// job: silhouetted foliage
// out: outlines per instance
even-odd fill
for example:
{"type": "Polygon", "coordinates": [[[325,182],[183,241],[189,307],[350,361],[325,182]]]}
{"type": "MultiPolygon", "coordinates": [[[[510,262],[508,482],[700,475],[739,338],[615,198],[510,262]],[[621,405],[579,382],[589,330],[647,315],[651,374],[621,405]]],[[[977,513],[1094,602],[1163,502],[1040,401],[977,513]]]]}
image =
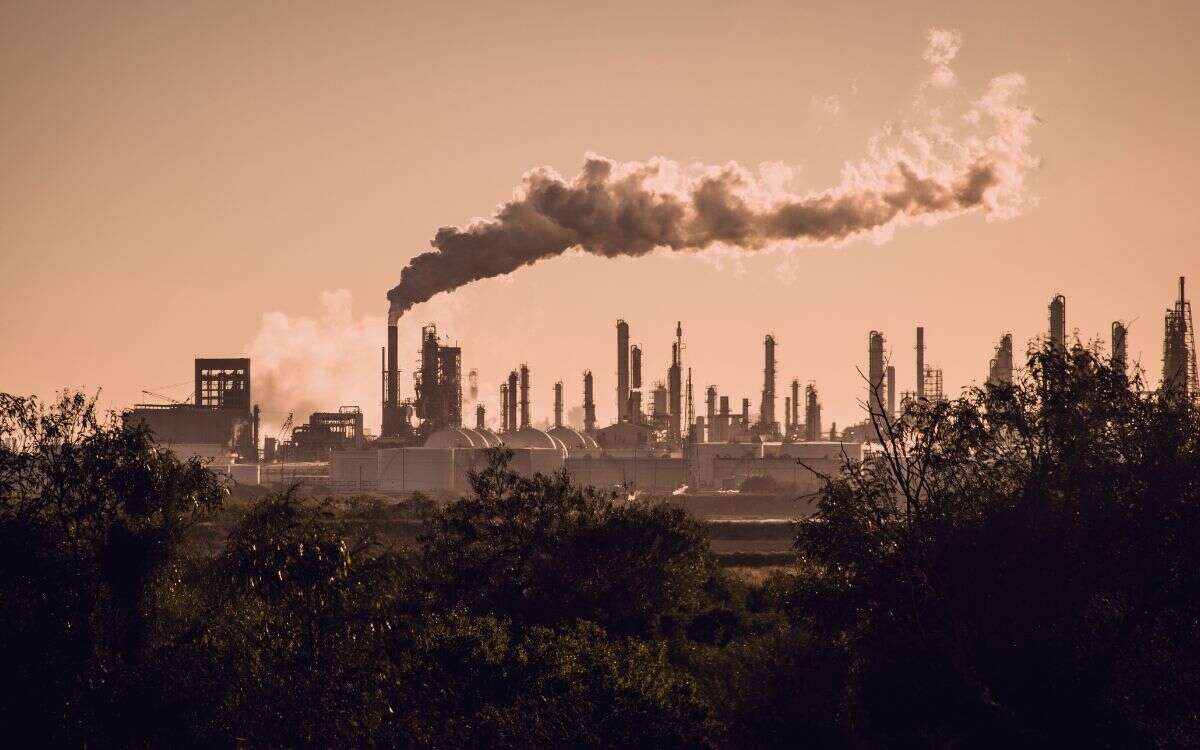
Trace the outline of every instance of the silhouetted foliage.
{"type": "Polygon", "coordinates": [[[420,500],[396,506],[367,498],[319,502],[284,491],[226,507],[224,483],[201,465],[157,451],[144,430],[97,418],[87,397],[68,395],[52,406],[0,395],[0,664],[13,689],[0,709],[10,739],[36,745],[319,747],[593,747],[1196,746],[1200,741],[1200,418],[1192,404],[1146,392],[1085,348],[1032,355],[1024,379],[1012,386],[988,386],[954,402],[909,404],[880,449],[825,483],[816,516],[797,525],[797,565],[754,585],[717,570],[702,526],[671,505],[620,499],[572,486],[565,475],[518,477],[501,451],[473,478],[471,494],[440,509],[420,500]],[[423,535],[413,548],[387,546],[372,532],[389,524],[414,525],[424,517],[423,535]]]}
{"type": "Polygon", "coordinates": [[[642,501],[614,502],[612,496],[573,487],[565,473],[527,479],[506,470],[507,455],[498,452],[487,469],[471,476],[473,494],[433,517],[422,540],[422,568],[429,581],[432,597],[446,606],[461,606],[475,613],[490,613],[522,623],[554,626],[582,619],[596,622],[615,634],[647,636],[657,634],[663,617],[673,612],[692,610],[700,604],[705,583],[716,573],[703,528],[678,507],[642,501]]]}
{"type": "Polygon", "coordinates": [[[81,394],[65,396],[49,408],[35,400],[0,394],[0,615],[0,667],[11,689],[3,702],[7,728],[28,727],[40,744],[94,744],[93,736],[107,737],[116,745],[136,744],[148,730],[145,713],[147,664],[164,637],[158,615],[178,581],[180,543],[189,523],[221,502],[225,491],[220,481],[197,461],[182,463],[156,450],[145,430],[97,419],[94,402],[81,394]]]}
{"type": "Polygon", "coordinates": [[[754,493],[756,492],[767,493],[771,493],[778,492],[780,488],[778,482],[771,476],[762,475],[760,476],[751,476],[742,481],[739,487],[740,492],[754,493]]]}
{"type": "Polygon", "coordinates": [[[988,387],[952,403],[917,404],[892,426],[883,451],[825,487],[815,522],[803,524],[796,542],[805,575],[798,576],[791,610],[823,642],[846,642],[857,733],[862,740],[887,744],[1002,746],[1037,744],[1105,746],[1193,746],[1199,742],[1200,639],[1200,422],[1192,406],[1145,393],[1090,350],[1077,348],[1067,354],[1049,349],[1031,356],[1027,378],[1016,386],[988,387]]]}

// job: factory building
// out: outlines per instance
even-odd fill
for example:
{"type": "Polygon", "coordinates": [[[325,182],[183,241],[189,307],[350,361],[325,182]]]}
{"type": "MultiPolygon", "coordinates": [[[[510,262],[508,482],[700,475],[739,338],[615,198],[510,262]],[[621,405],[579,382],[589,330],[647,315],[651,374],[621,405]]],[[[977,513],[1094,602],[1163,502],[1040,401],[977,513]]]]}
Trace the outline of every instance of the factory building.
{"type": "Polygon", "coordinates": [[[330,452],[361,449],[365,442],[363,416],[360,406],[341,406],[337,412],[315,412],[310,415],[308,422],[293,428],[290,442],[281,447],[282,456],[285,460],[318,461],[329,460],[330,452]]]}
{"type": "Polygon", "coordinates": [[[197,456],[219,465],[233,462],[256,463],[258,459],[259,408],[252,402],[249,358],[196,358],[194,362],[194,391],[190,401],[155,404],[136,404],[122,415],[127,424],[143,424],[150,430],[158,444],[170,448],[182,458],[197,456]]]}
{"type": "Polygon", "coordinates": [[[384,372],[382,373],[383,415],[381,434],[383,438],[405,442],[420,439],[443,427],[458,427],[462,425],[461,349],[456,346],[442,345],[434,325],[423,326],[419,368],[413,375],[415,398],[401,402],[399,395],[399,377],[398,330],[395,322],[389,322],[384,372]],[[416,427],[411,423],[414,417],[422,421],[416,427]]]}

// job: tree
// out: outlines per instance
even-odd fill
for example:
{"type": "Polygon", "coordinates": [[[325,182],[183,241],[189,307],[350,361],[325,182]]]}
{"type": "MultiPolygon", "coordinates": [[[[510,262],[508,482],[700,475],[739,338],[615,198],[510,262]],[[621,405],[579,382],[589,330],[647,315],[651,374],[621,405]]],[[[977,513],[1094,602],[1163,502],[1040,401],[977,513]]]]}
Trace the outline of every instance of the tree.
{"type": "Polygon", "coordinates": [[[652,636],[659,633],[664,617],[671,613],[693,611],[700,606],[716,569],[703,527],[678,507],[641,501],[618,503],[610,496],[572,486],[566,473],[525,478],[507,470],[508,455],[497,451],[486,469],[471,476],[473,493],[432,517],[421,540],[421,564],[433,600],[446,608],[461,607],[470,612],[495,615],[521,624],[555,626],[581,619],[593,621],[615,635],[652,636]]]}
{"type": "Polygon", "coordinates": [[[28,734],[40,744],[103,744],[106,737],[117,745],[138,744],[156,700],[146,688],[145,667],[159,634],[157,613],[171,595],[179,573],[181,543],[189,525],[221,504],[227,489],[197,460],[182,462],[156,449],[145,429],[97,417],[94,401],[81,394],[65,395],[49,407],[36,400],[0,394],[0,571],[0,644],[0,666],[12,688],[2,708],[11,735],[28,734]]]}
{"type": "Polygon", "coordinates": [[[1148,392],[1109,367],[1097,350],[1078,347],[1070,352],[1049,349],[1031,354],[1026,378],[1012,386],[988,386],[952,403],[914,403],[898,422],[879,425],[886,438],[881,452],[826,483],[814,521],[801,526],[796,542],[802,565],[793,608],[796,619],[823,639],[851,644],[846,664],[862,739],[887,744],[998,746],[1016,744],[1193,746],[1200,741],[1200,630],[1200,421],[1192,405],[1148,392]]]}

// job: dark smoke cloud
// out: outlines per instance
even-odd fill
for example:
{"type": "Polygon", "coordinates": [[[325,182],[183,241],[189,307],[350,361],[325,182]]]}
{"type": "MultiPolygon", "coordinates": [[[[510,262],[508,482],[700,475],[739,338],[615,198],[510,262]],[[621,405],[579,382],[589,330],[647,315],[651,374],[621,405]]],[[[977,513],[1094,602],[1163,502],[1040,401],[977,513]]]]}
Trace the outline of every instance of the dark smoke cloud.
{"type": "Polygon", "coordinates": [[[493,219],[464,229],[446,227],[439,230],[431,243],[436,250],[416,256],[402,272],[400,284],[389,292],[393,317],[441,292],[453,290],[473,281],[503,275],[576,247],[593,254],[609,257],[645,255],[657,249],[700,250],[717,243],[752,250],[776,241],[833,242],[884,227],[901,216],[911,218],[967,211],[981,206],[986,191],[999,181],[995,170],[989,163],[976,163],[950,184],[917,175],[908,164],[899,163],[889,189],[821,194],[762,208],[753,207],[739,192],[745,181],[738,170],[731,168],[701,179],[686,197],[651,191],[644,182],[660,173],[657,163],[646,164],[622,176],[614,176],[615,162],[590,156],[577,178],[567,182],[547,170],[537,170],[526,176],[524,196],[501,207],[493,219]]]}
{"type": "Polygon", "coordinates": [[[688,171],[665,159],[623,164],[589,154],[578,176],[567,181],[545,166],[527,173],[518,197],[499,208],[493,217],[464,228],[443,227],[430,242],[434,250],[416,256],[402,272],[400,283],[389,291],[390,319],[394,321],[410,307],[477,280],[500,276],[575,248],[604,257],[641,256],[661,248],[677,251],[698,251],[718,244],[753,251],[778,242],[835,243],[916,221],[936,221],[982,208],[990,216],[1013,215],[1021,204],[1024,172],[1034,163],[1025,151],[1033,113],[1011,102],[1024,86],[1023,78],[1011,74],[994,80],[986,93],[965,116],[965,122],[992,128],[985,136],[974,135],[956,141],[942,128],[929,135],[906,133],[916,150],[894,149],[847,170],[842,186],[805,196],[778,197],[764,186],[763,181],[737,165],[688,171]],[[928,144],[935,141],[952,152],[950,159],[934,159],[928,144]]]}

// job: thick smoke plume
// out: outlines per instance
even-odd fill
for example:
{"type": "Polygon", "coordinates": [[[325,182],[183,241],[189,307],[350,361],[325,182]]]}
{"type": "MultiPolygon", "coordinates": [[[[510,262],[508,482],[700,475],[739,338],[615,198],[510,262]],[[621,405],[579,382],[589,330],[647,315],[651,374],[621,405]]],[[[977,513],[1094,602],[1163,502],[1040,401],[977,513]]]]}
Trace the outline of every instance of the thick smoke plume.
{"type": "MultiPolygon", "coordinates": [[[[1024,174],[1037,163],[1027,152],[1034,114],[1017,102],[1025,86],[1021,75],[1012,74],[991,80],[986,93],[950,122],[942,108],[932,109],[928,124],[896,126],[870,144],[865,159],[845,165],[840,185],[802,195],[780,193],[769,174],[754,173],[734,163],[718,167],[684,166],[666,159],[621,163],[588,154],[579,174],[568,181],[546,166],[529,171],[515,199],[499,207],[493,217],[463,228],[443,227],[430,242],[434,250],[416,256],[402,272],[400,283],[389,291],[389,320],[393,322],[411,306],[474,281],[503,275],[574,248],[605,257],[638,256],[660,249],[693,252],[717,245],[752,251],[776,244],[835,244],[863,236],[885,237],[896,227],[917,222],[932,223],[977,210],[991,218],[1015,215],[1024,203],[1024,174]]],[[[939,89],[951,89],[957,81],[949,66],[960,48],[959,34],[936,29],[930,31],[924,57],[933,67],[931,79],[939,89]]]]}

